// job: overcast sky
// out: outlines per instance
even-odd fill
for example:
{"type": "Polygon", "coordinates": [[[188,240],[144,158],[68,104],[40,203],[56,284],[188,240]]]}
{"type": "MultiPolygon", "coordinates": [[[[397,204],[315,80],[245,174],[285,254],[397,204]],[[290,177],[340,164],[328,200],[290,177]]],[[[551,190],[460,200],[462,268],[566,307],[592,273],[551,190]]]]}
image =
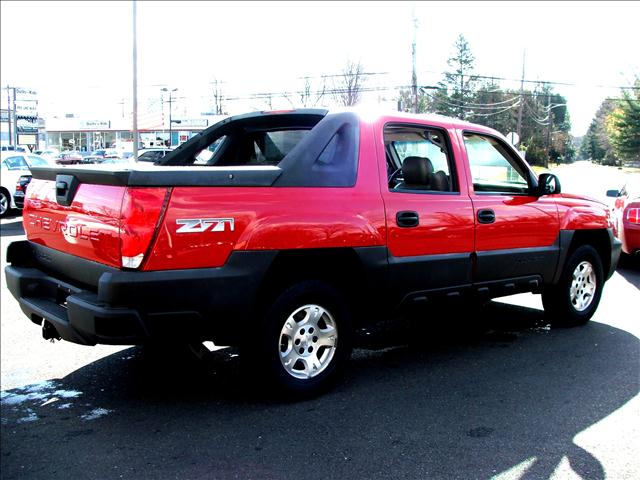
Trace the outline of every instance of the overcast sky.
{"type": "MultiPolygon", "coordinates": [[[[145,102],[159,100],[162,85],[178,88],[177,102],[207,104],[209,84],[215,77],[223,82],[224,94],[231,96],[302,89],[300,77],[339,74],[348,59],[360,61],[367,72],[384,73],[368,78],[369,85],[409,85],[411,77],[412,10],[418,19],[417,42],[418,84],[433,85],[441,79],[457,35],[464,34],[476,58],[476,74],[505,78],[502,87],[519,88],[523,53],[526,49],[525,79],[535,81],[553,81],[572,85],[555,85],[555,90],[567,98],[575,136],[584,134],[600,103],[606,98],[620,96],[619,86],[629,86],[640,72],[640,43],[636,20],[640,17],[640,2],[220,2],[164,2],[138,1],[138,79],[142,110],[145,102]]],[[[100,120],[124,108],[131,109],[132,75],[132,1],[105,2],[1,2],[0,84],[37,89],[43,111],[80,114],[100,120]]],[[[246,108],[267,108],[263,101],[247,102],[246,108]]]]}

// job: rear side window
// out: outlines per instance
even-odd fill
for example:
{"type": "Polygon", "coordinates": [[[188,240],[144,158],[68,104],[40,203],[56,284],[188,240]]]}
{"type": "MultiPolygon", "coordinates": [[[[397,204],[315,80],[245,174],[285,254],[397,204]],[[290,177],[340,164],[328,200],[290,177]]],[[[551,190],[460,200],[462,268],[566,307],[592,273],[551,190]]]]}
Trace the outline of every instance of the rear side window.
{"type": "Polygon", "coordinates": [[[277,166],[282,160],[300,141],[308,133],[310,129],[288,129],[284,130],[263,130],[247,132],[238,132],[235,136],[228,135],[223,138],[218,138],[205,149],[212,153],[206,161],[206,153],[200,152],[196,157],[193,165],[228,166],[277,166]]]}
{"type": "Polygon", "coordinates": [[[384,139],[387,165],[388,181],[389,190],[395,192],[418,193],[458,192],[455,172],[448,142],[447,133],[439,129],[416,125],[386,125],[384,132],[384,139]]]}

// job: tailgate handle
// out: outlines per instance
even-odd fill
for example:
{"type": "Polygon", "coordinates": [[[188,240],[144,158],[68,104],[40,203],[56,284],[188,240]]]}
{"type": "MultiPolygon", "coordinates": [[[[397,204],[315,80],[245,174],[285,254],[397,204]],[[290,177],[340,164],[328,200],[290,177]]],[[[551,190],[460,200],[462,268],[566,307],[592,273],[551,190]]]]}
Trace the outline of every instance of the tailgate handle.
{"type": "Polygon", "coordinates": [[[56,189],[56,199],[58,204],[65,206],[70,206],[72,203],[77,190],[80,183],[76,177],[72,175],[66,175],[58,174],[56,177],[56,181],[55,185],[56,189]]]}
{"type": "Polygon", "coordinates": [[[62,181],[58,181],[56,184],[56,194],[59,195],[63,195],[65,194],[67,189],[68,189],[68,185],[66,182],[62,181]]]}

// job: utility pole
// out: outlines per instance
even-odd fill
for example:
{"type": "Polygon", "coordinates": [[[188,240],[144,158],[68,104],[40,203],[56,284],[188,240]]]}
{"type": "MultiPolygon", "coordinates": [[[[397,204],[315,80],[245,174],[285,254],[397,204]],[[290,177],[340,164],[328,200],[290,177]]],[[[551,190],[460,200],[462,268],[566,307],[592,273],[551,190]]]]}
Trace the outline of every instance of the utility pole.
{"type": "MultiPolygon", "coordinates": [[[[169,89],[165,87],[166,88],[162,88],[163,93],[164,92],[168,92],[169,94],[169,102],[168,100],[169,106],[169,133],[170,137],[169,142],[169,147],[172,147],[172,122],[173,124],[172,115],[172,93],[178,90],[177,88],[169,89]]],[[[177,120],[176,123],[180,123],[180,120],[177,120]]]]}
{"type": "Polygon", "coordinates": [[[11,88],[7,83],[7,98],[8,116],[7,123],[8,123],[9,145],[13,145],[12,138],[13,140],[12,133],[12,127],[11,110],[10,89],[11,88]]]}
{"type": "Polygon", "coordinates": [[[413,107],[413,113],[418,113],[418,93],[417,84],[416,61],[416,41],[418,21],[415,15],[415,6],[412,10],[412,19],[414,26],[413,34],[412,53],[412,85],[413,107]]]}
{"type": "Polygon", "coordinates": [[[14,138],[14,142],[13,142],[16,147],[18,146],[18,134],[17,121],[16,100],[16,87],[12,87],[13,93],[13,122],[14,138]]]}
{"type": "Polygon", "coordinates": [[[548,83],[547,86],[548,91],[547,100],[548,121],[547,128],[547,154],[545,162],[545,168],[548,168],[551,151],[551,140],[552,118],[551,95],[551,89],[548,83]]]}
{"type": "Polygon", "coordinates": [[[133,157],[135,161],[137,161],[138,153],[138,136],[137,113],[137,24],[137,4],[136,0],[133,0],[133,77],[133,135],[134,139],[133,144],[133,157]]]}
{"type": "Polygon", "coordinates": [[[521,131],[523,110],[523,106],[524,102],[523,97],[524,82],[525,68],[525,60],[526,48],[523,52],[522,74],[519,98],[520,105],[519,103],[517,126],[517,130],[516,130],[518,137],[520,143],[521,137],[521,131]]]}

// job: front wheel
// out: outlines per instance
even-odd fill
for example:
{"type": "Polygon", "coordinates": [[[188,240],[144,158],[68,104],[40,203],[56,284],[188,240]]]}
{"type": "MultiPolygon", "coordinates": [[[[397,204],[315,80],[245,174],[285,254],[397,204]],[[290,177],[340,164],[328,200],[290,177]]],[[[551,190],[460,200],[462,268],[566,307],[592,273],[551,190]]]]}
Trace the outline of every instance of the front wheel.
{"type": "Polygon", "coordinates": [[[305,281],[289,287],[278,296],[265,315],[258,335],[242,349],[241,355],[251,372],[260,372],[273,388],[278,391],[297,396],[313,395],[329,387],[338,377],[350,356],[352,345],[352,325],[349,310],[340,292],[327,283],[318,281],[305,281]]]}
{"type": "Polygon", "coordinates": [[[555,285],[545,288],[542,297],[545,313],[554,324],[561,326],[573,326],[585,324],[594,314],[600,300],[604,284],[602,261],[594,248],[586,244],[576,249],[570,256],[563,271],[559,282],[555,285]]]}
{"type": "Polygon", "coordinates": [[[2,189],[0,189],[0,218],[7,216],[10,210],[11,205],[10,204],[10,197],[7,193],[7,192],[2,189]]]}

